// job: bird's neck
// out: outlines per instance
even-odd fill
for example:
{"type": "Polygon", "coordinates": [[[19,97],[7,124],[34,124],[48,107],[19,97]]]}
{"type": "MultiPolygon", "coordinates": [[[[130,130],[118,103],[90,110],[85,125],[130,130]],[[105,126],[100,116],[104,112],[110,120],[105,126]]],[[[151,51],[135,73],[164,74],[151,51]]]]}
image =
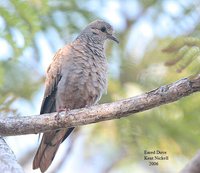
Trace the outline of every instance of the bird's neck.
{"type": "Polygon", "coordinates": [[[79,35],[76,39],[75,41],[78,41],[79,43],[79,41],[84,44],[87,45],[89,45],[93,47],[97,47],[97,48],[102,50],[103,52],[104,48],[104,41],[100,40],[96,39],[98,38],[89,37],[85,35],[79,35]]]}

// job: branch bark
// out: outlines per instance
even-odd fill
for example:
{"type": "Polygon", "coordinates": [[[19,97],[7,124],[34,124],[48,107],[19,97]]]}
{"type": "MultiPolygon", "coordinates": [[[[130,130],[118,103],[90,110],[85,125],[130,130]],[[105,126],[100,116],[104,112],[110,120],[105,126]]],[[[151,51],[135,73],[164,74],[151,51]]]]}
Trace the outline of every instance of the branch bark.
{"type": "Polygon", "coordinates": [[[3,173],[7,173],[5,172],[10,173],[8,172],[17,173],[24,173],[23,169],[22,168],[17,162],[14,154],[7,144],[6,143],[2,137],[0,137],[0,172],[3,173]]]}
{"type": "Polygon", "coordinates": [[[188,164],[182,169],[180,173],[199,173],[200,171],[200,151],[198,151],[196,155],[191,159],[193,160],[190,160],[188,164]]]}
{"type": "Polygon", "coordinates": [[[200,73],[194,77],[190,78],[185,78],[175,82],[168,85],[162,86],[149,92],[130,98],[111,103],[108,103],[80,109],[68,111],[67,113],[63,112],[59,113],[60,114],[54,113],[39,115],[19,117],[1,118],[0,121],[0,135],[5,136],[15,135],[34,134],[56,129],[73,127],[109,120],[125,117],[131,114],[141,112],[165,104],[176,101],[195,92],[200,91],[200,73]]]}

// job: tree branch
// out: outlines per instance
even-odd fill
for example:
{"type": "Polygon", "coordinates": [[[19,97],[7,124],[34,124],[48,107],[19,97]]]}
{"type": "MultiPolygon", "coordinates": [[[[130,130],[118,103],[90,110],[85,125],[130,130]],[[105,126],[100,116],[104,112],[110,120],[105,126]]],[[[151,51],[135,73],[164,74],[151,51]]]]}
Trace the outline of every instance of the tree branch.
{"type": "Polygon", "coordinates": [[[23,169],[22,168],[17,162],[14,154],[7,144],[6,143],[2,137],[0,137],[0,172],[3,173],[9,172],[16,173],[24,173],[23,169]]]}
{"type": "Polygon", "coordinates": [[[191,78],[185,78],[168,85],[162,86],[149,92],[130,98],[111,103],[109,103],[93,106],[88,108],[84,108],[70,111],[66,113],[62,112],[58,115],[57,113],[53,113],[47,114],[22,117],[0,118],[0,135],[4,136],[15,135],[20,135],[37,133],[41,133],[46,131],[53,130],[61,128],[73,127],[109,120],[125,117],[131,114],[144,111],[165,104],[176,101],[195,92],[200,91],[200,73],[196,76],[191,78]]]}
{"type": "Polygon", "coordinates": [[[198,151],[196,155],[191,159],[193,160],[190,160],[188,164],[182,169],[180,173],[199,173],[200,171],[200,151],[198,151]]]}

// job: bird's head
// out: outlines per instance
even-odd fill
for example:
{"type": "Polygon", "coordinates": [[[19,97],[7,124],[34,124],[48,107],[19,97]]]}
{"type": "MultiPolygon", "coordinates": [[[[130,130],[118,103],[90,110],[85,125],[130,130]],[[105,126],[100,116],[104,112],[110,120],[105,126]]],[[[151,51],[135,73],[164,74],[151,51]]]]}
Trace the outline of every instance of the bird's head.
{"type": "Polygon", "coordinates": [[[93,41],[104,43],[105,40],[109,39],[114,41],[118,43],[119,43],[119,42],[115,36],[113,34],[114,32],[112,26],[108,23],[102,20],[96,20],[92,22],[81,32],[82,35],[87,36],[87,38],[92,40],[93,41]]]}

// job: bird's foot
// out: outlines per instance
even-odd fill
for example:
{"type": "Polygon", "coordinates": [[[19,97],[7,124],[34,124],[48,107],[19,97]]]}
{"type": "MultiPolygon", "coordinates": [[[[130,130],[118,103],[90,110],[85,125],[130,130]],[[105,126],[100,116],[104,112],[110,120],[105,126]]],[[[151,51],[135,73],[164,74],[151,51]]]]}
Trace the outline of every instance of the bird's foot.
{"type": "Polygon", "coordinates": [[[87,104],[86,103],[85,108],[88,108],[94,105],[88,104],[87,104]]]}
{"type": "Polygon", "coordinates": [[[61,117],[60,112],[66,111],[65,112],[65,116],[69,110],[70,112],[70,109],[68,108],[59,108],[56,115],[55,114],[55,119],[56,121],[60,120],[60,115],[61,117]]]}
{"type": "Polygon", "coordinates": [[[65,108],[65,115],[72,109],[69,108],[65,108]]]}

